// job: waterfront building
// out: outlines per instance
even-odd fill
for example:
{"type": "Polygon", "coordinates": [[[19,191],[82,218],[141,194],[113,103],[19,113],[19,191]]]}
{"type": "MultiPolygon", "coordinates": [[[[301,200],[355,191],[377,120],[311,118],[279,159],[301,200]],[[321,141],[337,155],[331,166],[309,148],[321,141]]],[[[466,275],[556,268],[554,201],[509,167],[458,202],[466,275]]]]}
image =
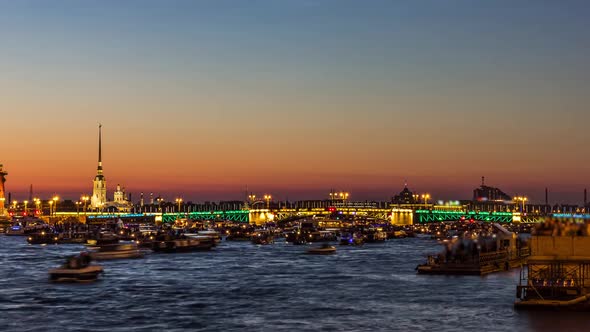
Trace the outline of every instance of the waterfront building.
{"type": "Polygon", "coordinates": [[[106,180],[103,174],[102,160],[101,156],[102,148],[102,125],[99,125],[99,137],[98,160],[97,174],[95,177],[93,183],[93,193],[91,199],[91,207],[96,210],[102,209],[105,205],[107,201],[107,193],[106,180]]]}
{"type": "Polygon", "coordinates": [[[393,205],[394,204],[403,205],[410,205],[418,203],[417,200],[418,197],[413,192],[409,190],[407,183],[404,183],[404,188],[399,194],[394,196],[392,200],[393,205]]]}
{"type": "Polygon", "coordinates": [[[122,187],[118,184],[115,191],[113,197],[113,201],[105,202],[104,208],[109,211],[113,210],[119,212],[129,212],[133,209],[133,205],[127,198],[124,187],[122,187]]]}
{"type": "Polygon", "coordinates": [[[512,198],[508,195],[498,188],[485,185],[485,177],[482,177],[482,183],[480,187],[475,189],[473,193],[473,202],[511,202],[512,198]]]}

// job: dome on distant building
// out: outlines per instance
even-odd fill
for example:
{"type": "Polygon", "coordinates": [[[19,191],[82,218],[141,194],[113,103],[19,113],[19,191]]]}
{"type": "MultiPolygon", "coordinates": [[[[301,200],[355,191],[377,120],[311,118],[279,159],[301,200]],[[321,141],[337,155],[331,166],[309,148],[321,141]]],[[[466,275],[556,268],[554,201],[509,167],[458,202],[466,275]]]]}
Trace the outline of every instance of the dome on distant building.
{"type": "Polygon", "coordinates": [[[404,188],[398,195],[394,196],[393,201],[394,204],[415,204],[416,202],[413,192],[408,189],[407,183],[405,183],[404,188]]]}

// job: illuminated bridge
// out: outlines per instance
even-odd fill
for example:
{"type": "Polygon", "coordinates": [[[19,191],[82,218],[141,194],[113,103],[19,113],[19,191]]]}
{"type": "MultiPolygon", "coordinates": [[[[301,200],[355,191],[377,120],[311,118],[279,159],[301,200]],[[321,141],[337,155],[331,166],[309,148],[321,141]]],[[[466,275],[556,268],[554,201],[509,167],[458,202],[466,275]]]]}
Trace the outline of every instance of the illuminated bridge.
{"type": "Polygon", "coordinates": [[[420,223],[448,221],[461,221],[468,220],[490,222],[505,223],[512,222],[514,218],[514,214],[510,212],[487,212],[465,211],[453,211],[421,210],[416,210],[415,212],[416,220],[420,223]]]}
{"type": "Polygon", "coordinates": [[[299,209],[260,209],[216,211],[177,213],[110,213],[90,212],[86,213],[68,212],[59,212],[53,217],[42,216],[43,218],[54,223],[74,218],[84,222],[99,222],[106,219],[120,218],[128,220],[149,220],[160,222],[171,223],[179,219],[186,219],[206,221],[231,221],[243,223],[263,224],[267,222],[274,222],[303,219],[314,216],[335,219],[347,217],[361,217],[390,222],[394,224],[405,225],[409,224],[422,223],[471,220],[476,221],[505,223],[514,222],[535,223],[544,221],[548,215],[556,218],[586,220],[590,219],[590,214],[578,214],[556,213],[547,215],[541,214],[522,214],[518,212],[446,211],[418,209],[419,210],[393,208],[389,209],[370,207],[342,207],[336,208],[332,207],[327,209],[321,208],[299,209]]]}

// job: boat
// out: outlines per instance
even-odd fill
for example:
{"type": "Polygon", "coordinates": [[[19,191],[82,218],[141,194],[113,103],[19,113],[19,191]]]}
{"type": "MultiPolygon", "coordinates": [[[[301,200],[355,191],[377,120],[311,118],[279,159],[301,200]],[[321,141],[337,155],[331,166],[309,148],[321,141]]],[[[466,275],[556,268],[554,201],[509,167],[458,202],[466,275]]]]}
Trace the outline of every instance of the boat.
{"type": "Polygon", "coordinates": [[[265,245],[274,243],[274,237],[273,233],[266,231],[262,231],[254,234],[251,239],[252,243],[260,245],[265,245]]]}
{"type": "Polygon", "coordinates": [[[476,240],[469,238],[456,238],[452,241],[444,240],[445,250],[437,255],[429,255],[425,264],[418,265],[416,269],[418,274],[466,275],[484,275],[495,272],[506,271],[519,266],[524,263],[526,259],[530,254],[530,248],[522,243],[514,233],[508,231],[500,225],[496,223],[492,225],[497,232],[493,237],[480,237],[476,240]]]}
{"type": "Polygon", "coordinates": [[[328,244],[324,244],[323,246],[319,247],[311,248],[307,250],[307,253],[310,254],[321,255],[325,255],[332,254],[336,252],[336,247],[332,246],[328,244]]]}
{"type": "Polygon", "coordinates": [[[104,245],[94,248],[90,253],[91,258],[94,260],[104,260],[123,259],[127,259],[140,258],[144,256],[135,243],[130,244],[116,244],[104,245]]]}
{"type": "Polygon", "coordinates": [[[517,300],[514,304],[515,309],[540,309],[577,310],[590,311],[590,236],[562,236],[532,235],[531,240],[531,255],[521,269],[520,274],[520,280],[517,286],[517,300]]]}
{"type": "Polygon", "coordinates": [[[364,236],[366,244],[367,243],[381,243],[386,241],[387,237],[387,233],[384,232],[380,230],[374,229],[370,229],[365,232],[364,236]]]}
{"type": "Polygon", "coordinates": [[[340,245],[354,245],[358,246],[364,244],[364,237],[356,234],[343,234],[340,241],[340,245]]]}
{"type": "Polygon", "coordinates": [[[59,242],[59,238],[58,234],[55,234],[47,232],[47,233],[43,231],[43,232],[39,233],[31,234],[27,237],[27,242],[30,244],[58,244],[59,242]]]}
{"type": "Polygon", "coordinates": [[[217,231],[213,230],[202,230],[204,231],[199,231],[196,233],[184,233],[184,237],[191,238],[201,240],[208,238],[212,240],[215,246],[221,242],[221,237],[219,233],[217,231]]]}
{"type": "Polygon", "coordinates": [[[206,240],[186,238],[187,239],[177,239],[165,241],[161,241],[153,242],[152,249],[154,252],[171,253],[189,252],[196,251],[205,251],[210,250],[215,245],[211,239],[206,240]]]}
{"type": "Polygon", "coordinates": [[[22,236],[30,234],[39,232],[45,230],[49,230],[49,226],[45,222],[38,218],[26,217],[19,220],[15,222],[9,227],[8,227],[6,231],[6,235],[13,236],[22,236]]]}
{"type": "Polygon", "coordinates": [[[115,244],[119,242],[119,237],[118,239],[117,235],[110,231],[102,231],[99,233],[94,237],[87,240],[88,245],[97,246],[111,244],[115,244]]]}
{"type": "Polygon", "coordinates": [[[87,253],[83,253],[78,256],[70,257],[63,266],[49,270],[49,277],[51,282],[89,282],[96,281],[99,275],[103,272],[103,267],[96,265],[90,265],[91,258],[87,253]]]}
{"type": "Polygon", "coordinates": [[[148,224],[143,224],[139,225],[139,231],[142,236],[146,236],[153,235],[157,234],[158,230],[154,225],[148,224]]]}

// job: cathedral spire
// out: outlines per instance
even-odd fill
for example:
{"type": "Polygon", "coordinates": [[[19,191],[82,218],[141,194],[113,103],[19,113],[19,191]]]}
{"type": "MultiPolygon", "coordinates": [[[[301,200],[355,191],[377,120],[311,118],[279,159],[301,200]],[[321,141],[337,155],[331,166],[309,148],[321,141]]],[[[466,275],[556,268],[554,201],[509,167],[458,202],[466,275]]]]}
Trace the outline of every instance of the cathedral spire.
{"type": "Polygon", "coordinates": [[[99,124],[99,137],[98,156],[98,166],[97,171],[98,169],[98,174],[102,174],[102,132],[102,124],[99,124]]]}

